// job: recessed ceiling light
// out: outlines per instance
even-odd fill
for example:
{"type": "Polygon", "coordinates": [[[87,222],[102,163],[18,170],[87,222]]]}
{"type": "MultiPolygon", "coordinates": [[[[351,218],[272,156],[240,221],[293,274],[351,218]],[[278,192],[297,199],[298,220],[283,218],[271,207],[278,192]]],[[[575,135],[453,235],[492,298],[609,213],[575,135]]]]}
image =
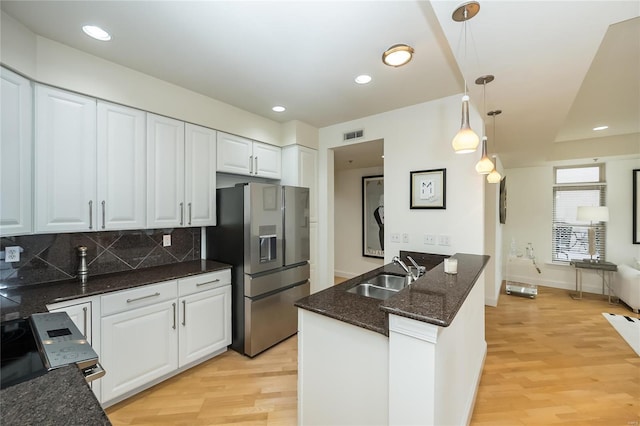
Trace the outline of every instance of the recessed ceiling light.
{"type": "Polygon", "coordinates": [[[366,84],[372,81],[372,77],[368,75],[364,74],[362,75],[360,75],[355,78],[355,82],[359,84],[366,84]]]}
{"type": "Polygon", "coordinates": [[[593,128],[593,131],[599,131],[608,129],[609,126],[605,125],[604,126],[600,126],[596,127],[593,128]]]}
{"type": "Polygon", "coordinates": [[[87,35],[95,39],[102,41],[107,41],[111,40],[111,35],[100,27],[91,25],[86,25],[81,28],[87,35]]]}
{"type": "Polygon", "coordinates": [[[283,112],[287,109],[285,107],[281,106],[275,106],[271,109],[275,112],[283,112]]]}
{"type": "Polygon", "coordinates": [[[397,44],[392,46],[383,53],[382,58],[383,63],[390,66],[395,67],[399,67],[409,62],[412,58],[414,52],[413,48],[407,45],[403,44],[397,44]]]}

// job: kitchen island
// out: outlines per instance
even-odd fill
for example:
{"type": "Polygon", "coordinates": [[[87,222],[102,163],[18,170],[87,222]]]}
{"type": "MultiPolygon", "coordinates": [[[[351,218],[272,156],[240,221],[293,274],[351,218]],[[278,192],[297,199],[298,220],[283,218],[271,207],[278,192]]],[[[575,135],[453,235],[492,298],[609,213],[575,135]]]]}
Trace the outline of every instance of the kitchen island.
{"type": "Polygon", "coordinates": [[[470,254],[457,254],[451,257],[458,259],[458,271],[456,275],[445,274],[443,264],[439,264],[416,281],[387,300],[379,300],[346,291],[381,273],[404,274],[400,267],[389,264],[298,301],[298,424],[411,424],[432,425],[467,424],[472,412],[486,352],[484,333],[484,279],[482,272],[490,257],[470,254]]]}

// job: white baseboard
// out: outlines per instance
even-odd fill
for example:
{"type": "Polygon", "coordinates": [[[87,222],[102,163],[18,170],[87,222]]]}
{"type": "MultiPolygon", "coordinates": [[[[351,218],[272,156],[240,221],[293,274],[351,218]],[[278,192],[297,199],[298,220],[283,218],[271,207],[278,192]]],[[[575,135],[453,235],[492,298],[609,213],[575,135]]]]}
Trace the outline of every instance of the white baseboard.
{"type": "MultiPolygon", "coordinates": [[[[575,290],[575,282],[562,282],[544,279],[545,278],[533,279],[529,276],[515,275],[511,275],[506,278],[507,281],[521,282],[522,283],[537,285],[568,290],[575,290]]],[[[587,293],[602,294],[602,286],[591,284],[593,283],[583,283],[582,291],[587,293]]]]}

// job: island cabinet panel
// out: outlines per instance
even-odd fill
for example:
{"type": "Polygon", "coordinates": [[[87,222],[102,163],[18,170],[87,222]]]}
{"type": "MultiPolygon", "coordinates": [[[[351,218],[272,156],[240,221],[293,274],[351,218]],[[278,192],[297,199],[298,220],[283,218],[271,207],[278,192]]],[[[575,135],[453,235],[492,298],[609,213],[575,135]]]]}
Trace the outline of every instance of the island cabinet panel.
{"type": "Polygon", "coordinates": [[[1,74],[0,103],[0,120],[0,234],[4,236],[27,234],[33,232],[32,209],[32,150],[33,143],[32,136],[33,110],[32,105],[33,91],[31,82],[25,78],[4,68],[0,68],[1,74]]]}
{"type": "Polygon", "coordinates": [[[309,425],[377,425],[388,424],[388,361],[388,340],[386,336],[299,308],[298,313],[298,424],[309,425]]]}
{"type": "Polygon", "coordinates": [[[452,425],[469,424],[482,371],[487,348],[484,330],[484,286],[475,284],[453,321],[447,328],[403,317],[389,314],[389,424],[452,425]]]}

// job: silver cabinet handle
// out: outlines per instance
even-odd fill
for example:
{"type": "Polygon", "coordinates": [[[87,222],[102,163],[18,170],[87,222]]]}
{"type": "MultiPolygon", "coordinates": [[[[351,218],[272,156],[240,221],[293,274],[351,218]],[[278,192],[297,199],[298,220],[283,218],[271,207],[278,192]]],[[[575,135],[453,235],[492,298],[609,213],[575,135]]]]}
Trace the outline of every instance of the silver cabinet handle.
{"type": "Polygon", "coordinates": [[[85,340],[87,337],[87,308],[85,307],[83,308],[84,324],[84,334],[85,340]]]}
{"type": "Polygon", "coordinates": [[[103,200],[101,204],[102,204],[102,229],[105,229],[106,225],[106,206],[105,208],[106,202],[103,200]]]}
{"type": "Polygon", "coordinates": [[[182,301],[183,307],[183,318],[182,325],[185,326],[186,324],[186,301],[184,300],[182,301]]]}
{"type": "Polygon", "coordinates": [[[216,279],[211,281],[201,283],[197,283],[196,286],[199,287],[205,285],[213,284],[220,281],[220,279],[216,279]]]}
{"type": "Polygon", "coordinates": [[[191,225],[192,221],[192,202],[188,203],[188,212],[189,210],[188,219],[188,224],[191,225]]]}
{"type": "Polygon", "coordinates": [[[160,296],[160,294],[161,293],[157,292],[156,293],[144,296],[126,300],[127,303],[131,303],[137,301],[149,298],[160,296]]]}
{"type": "Polygon", "coordinates": [[[250,156],[250,174],[253,174],[253,156],[250,156]]]}
{"type": "Polygon", "coordinates": [[[172,304],[173,310],[173,324],[172,329],[176,330],[176,303],[174,303],[172,304]]]}
{"type": "Polygon", "coordinates": [[[93,222],[92,205],[93,203],[91,199],[89,202],[89,228],[90,230],[93,229],[93,222]]]}
{"type": "Polygon", "coordinates": [[[254,159],[255,161],[255,173],[257,176],[258,172],[258,158],[256,155],[254,159]]]}
{"type": "Polygon", "coordinates": [[[181,202],[179,205],[180,207],[180,225],[182,226],[184,223],[184,203],[181,202]]]}

